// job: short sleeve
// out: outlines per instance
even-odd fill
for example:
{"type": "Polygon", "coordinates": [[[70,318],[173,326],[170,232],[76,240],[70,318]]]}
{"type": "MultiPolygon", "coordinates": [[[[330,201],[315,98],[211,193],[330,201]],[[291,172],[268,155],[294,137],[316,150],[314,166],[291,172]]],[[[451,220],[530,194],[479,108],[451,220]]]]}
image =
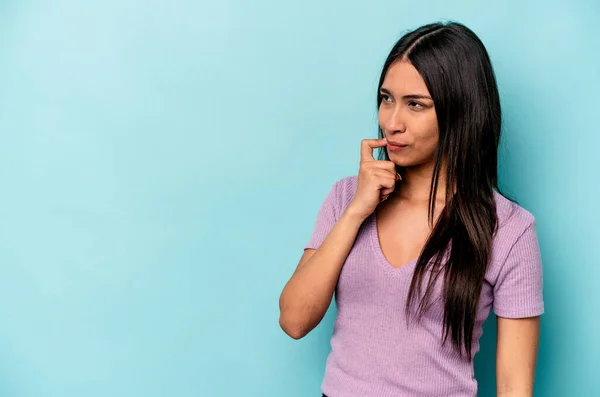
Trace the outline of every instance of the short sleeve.
{"type": "Polygon", "coordinates": [[[498,316],[508,318],[521,318],[538,316],[544,313],[542,267],[540,250],[534,221],[533,220],[516,241],[510,250],[501,270],[493,290],[494,296],[493,307],[494,313],[498,316]]]}
{"type": "Polygon", "coordinates": [[[335,224],[337,220],[337,211],[340,191],[340,181],[336,181],[333,185],[322,203],[317,215],[312,234],[304,249],[313,248],[311,249],[316,249],[320,246],[335,224]]]}

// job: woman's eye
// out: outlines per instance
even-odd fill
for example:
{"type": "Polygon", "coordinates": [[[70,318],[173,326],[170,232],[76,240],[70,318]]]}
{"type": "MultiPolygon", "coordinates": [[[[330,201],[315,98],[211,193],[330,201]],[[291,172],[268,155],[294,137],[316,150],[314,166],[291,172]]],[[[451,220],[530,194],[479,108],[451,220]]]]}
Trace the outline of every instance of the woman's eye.
{"type": "Polygon", "coordinates": [[[422,109],[424,106],[421,104],[417,102],[412,101],[408,103],[409,107],[412,107],[416,109],[422,109]]]}
{"type": "Polygon", "coordinates": [[[381,98],[382,100],[387,102],[388,100],[389,102],[390,98],[389,96],[385,94],[381,94],[381,98]]]}

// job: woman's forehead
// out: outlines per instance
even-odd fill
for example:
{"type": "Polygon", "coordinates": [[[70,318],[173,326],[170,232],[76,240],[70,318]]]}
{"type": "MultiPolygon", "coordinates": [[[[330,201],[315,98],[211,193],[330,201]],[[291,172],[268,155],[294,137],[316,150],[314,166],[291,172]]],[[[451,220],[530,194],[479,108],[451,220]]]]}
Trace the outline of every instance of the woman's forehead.
{"type": "Polygon", "coordinates": [[[392,64],[387,71],[382,87],[395,94],[403,95],[408,94],[416,94],[429,95],[425,82],[414,66],[408,62],[403,61],[392,64]]]}

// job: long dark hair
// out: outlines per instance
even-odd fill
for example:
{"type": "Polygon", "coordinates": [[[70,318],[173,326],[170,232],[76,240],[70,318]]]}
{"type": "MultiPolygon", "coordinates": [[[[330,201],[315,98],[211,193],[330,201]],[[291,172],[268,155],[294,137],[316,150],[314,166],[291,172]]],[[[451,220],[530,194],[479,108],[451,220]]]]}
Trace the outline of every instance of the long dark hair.
{"type": "MultiPolygon", "coordinates": [[[[457,22],[427,24],[406,34],[394,45],[383,67],[378,87],[377,104],[378,109],[382,99],[380,90],[389,67],[396,62],[403,60],[410,62],[422,76],[433,100],[439,126],[439,142],[435,155],[435,161],[429,199],[429,221],[433,226],[435,202],[442,162],[446,162],[446,203],[418,259],[408,294],[406,312],[408,316],[417,296],[422,298],[417,307],[417,316],[422,316],[427,309],[436,280],[443,273],[444,317],[444,344],[450,334],[452,344],[462,358],[464,346],[468,359],[472,360],[471,346],[477,308],[490,255],[492,240],[498,224],[494,189],[499,191],[497,183],[497,164],[501,125],[501,109],[496,80],[489,56],[483,44],[473,31],[457,22]],[[424,277],[430,270],[430,275],[424,294],[421,287],[424,277]]],[[[385,160],[390,160],[386,150],[380,152],[385,160]]],[[[379,136],[383,138],[383,132],[379,127],[379,136]]]]}

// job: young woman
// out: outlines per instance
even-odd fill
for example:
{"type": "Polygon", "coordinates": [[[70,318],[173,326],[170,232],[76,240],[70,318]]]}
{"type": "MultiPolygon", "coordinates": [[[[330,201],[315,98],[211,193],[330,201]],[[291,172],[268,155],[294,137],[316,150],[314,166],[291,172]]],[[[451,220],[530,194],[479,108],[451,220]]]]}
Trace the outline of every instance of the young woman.
{"type": "Polygon", "coordinates": [[[403,36],[394,46],[383,67],[377,94],[379,138],[362,140],[359,174],[336,180],[318,212],[315,228],[295,271],[280,296],[280,326],[294,339],[302,338],[321,321],[335,292],[337,312],[322,390],[328,397],[476,397],[478,384],[474,377],[473,356],[478,350],[483,323],[492,309],[497,317],[497,388],[499,396],[532,396],[540,326],[539,316],[543,313],[542,270],[534,216],[499,193],[497,182],[497,156],[501,125],[500,99],[490,59],[480,39],[469,28],[457,23],[427,24],[403,36]],[[377,160],[373,157],[373,148],[383,148],[384,158],[377,160]]]}

